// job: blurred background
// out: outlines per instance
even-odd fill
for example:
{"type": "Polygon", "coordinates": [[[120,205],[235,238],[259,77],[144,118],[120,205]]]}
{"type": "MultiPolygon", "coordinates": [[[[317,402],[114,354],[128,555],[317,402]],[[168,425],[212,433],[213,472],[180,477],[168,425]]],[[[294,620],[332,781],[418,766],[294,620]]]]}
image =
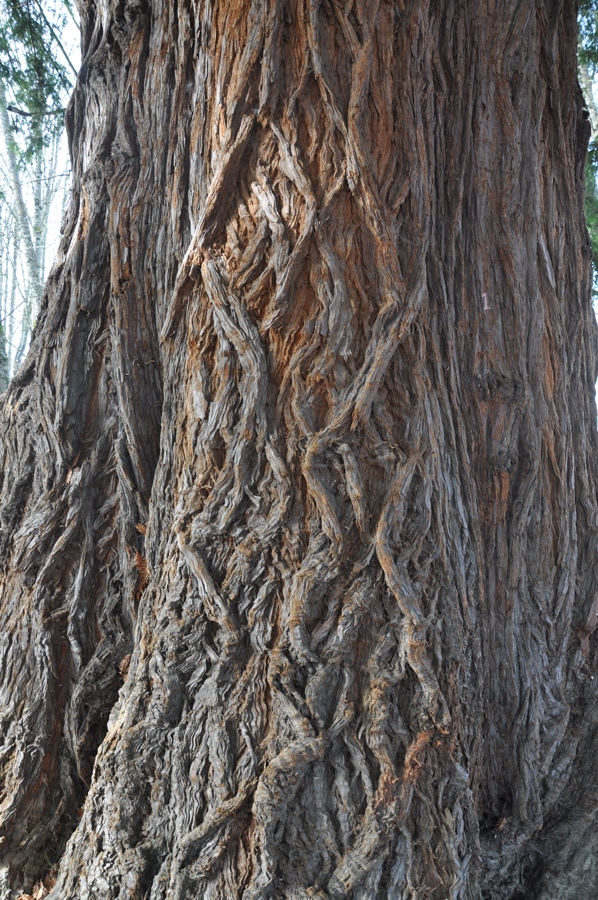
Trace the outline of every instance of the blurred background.
{"type": "Polygon", "coordinates": [[[7,0],[0,0],[0,391],[5,389],[24,357],[37,314],[45,280],[56,253],[65,198],[70,184],[70,164],[64,126],[65,107],[75,84],[80,62],[78,22],[75,5],[66,0],[7,0]]]}

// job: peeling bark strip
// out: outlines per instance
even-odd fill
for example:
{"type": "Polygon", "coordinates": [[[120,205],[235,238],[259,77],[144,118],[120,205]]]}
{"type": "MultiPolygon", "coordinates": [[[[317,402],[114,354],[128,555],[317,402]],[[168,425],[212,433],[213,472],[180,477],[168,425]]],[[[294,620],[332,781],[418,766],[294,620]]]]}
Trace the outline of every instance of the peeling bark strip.
{"type": "Polygon", "coordinates": [[[460,0],[197,0],[82,3],[84,62],[69,114],[75,190],[28,362],[3,398],[0,462],[0,855],[13,896],[30,891],[58,864],[52,900],[308,899],[564,900],[598,895],[597,529],[596,334],[590,303],[590,252],[583,217],[583,163],[587,135],[576,78],[575,3],[460,0]]]}

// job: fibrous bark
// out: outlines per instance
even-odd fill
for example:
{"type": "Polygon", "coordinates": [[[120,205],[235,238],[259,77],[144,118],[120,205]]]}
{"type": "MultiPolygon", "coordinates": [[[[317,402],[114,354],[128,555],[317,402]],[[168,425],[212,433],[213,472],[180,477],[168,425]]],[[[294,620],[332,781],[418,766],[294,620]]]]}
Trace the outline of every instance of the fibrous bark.
{"type": "Polygon", "coordinates": [[[90,2],[83,6],[83,66],[69,116],[75,172],[71,210],[28,362],[4,399],[1,498],[2,858],[14,891],[29,888],[51,862],[61,865],[51,898],[273,898],[537,898],[586,898],[598,889],[597,683],[595,326],[590,303],[590,254],[583,216],[583,166],[588,126],[577,85],[575,5],[570,2],[261,0],[90,2]]]}

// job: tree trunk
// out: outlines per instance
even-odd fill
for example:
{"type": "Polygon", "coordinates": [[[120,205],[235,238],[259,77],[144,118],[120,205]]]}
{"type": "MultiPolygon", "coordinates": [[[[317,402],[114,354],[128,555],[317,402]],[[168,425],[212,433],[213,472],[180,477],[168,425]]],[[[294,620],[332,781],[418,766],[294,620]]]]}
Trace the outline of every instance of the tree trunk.
{"type": "Polygon", "coordinates": [[[0,77],[0,123],[3,134],[4,148],[8,165],[9,179],[13,194],[13,210],[24,247],[31,290],[37,302],[43,290],[39,241],[39,236],[32,232],[31,225],[24,199],[17,158],[17,151],[9,120],[4,82],[0,77]]]}
{"type": "Polygon", "coordinates": [[[84,62],[68,116],[76,182],[62,243],[27,360],[4,398],[1,458],[1,859],[13,897],[59,863],[53,898],[304,900],[586,898],[598,893],[597,642],[598,537],[595,324],[591,306],[590,250],[583,215],[583,167],[589,127],[576,80],[576,9],[572,0],[481,2],[477,0],[194,0],[89,0],[82,8],[84,62]]]}
{"type": "Polygon", "coordinates": [[[0,77],[0,125],[8,170],[2,174],[8,188],[7,197],[0,191],[0,228],[3,232],[0,236],[0,316],[3,326],[0,354],[0,390],[4,390],[13,371],[19,368],[24,356],[39,307],[44,287],[49,214],[57,194],[66,190],[57,171],[62,134],[55,130],[44,137],[40,118],[35,119],[34,131],[35,135],[28,160],[23,147],[19,148],[9,116],[5,86],[0,77]]]}

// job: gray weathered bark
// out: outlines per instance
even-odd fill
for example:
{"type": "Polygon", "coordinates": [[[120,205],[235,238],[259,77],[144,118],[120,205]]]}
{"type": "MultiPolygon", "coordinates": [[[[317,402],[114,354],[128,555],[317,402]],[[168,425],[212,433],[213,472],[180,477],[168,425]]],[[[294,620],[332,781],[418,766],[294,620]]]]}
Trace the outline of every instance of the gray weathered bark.
{"type": "Polygon", "coordinates": [[[51,864],[60,864],[51,898],[290,898],[537,898],[585,898],[598,891],[597,646],[597,470],[595,325],[590,302],[590,254],[583,216],[583,163],[588,134],[577,81],[574,2],[321,0],[156,0],[152,3],[90,0],[82,8],[84,62],[69,114],[76,190],[28,361],[6,395],[2,423],[0,653],[2,860],[14,891],[29,889],[51,864]]]}

